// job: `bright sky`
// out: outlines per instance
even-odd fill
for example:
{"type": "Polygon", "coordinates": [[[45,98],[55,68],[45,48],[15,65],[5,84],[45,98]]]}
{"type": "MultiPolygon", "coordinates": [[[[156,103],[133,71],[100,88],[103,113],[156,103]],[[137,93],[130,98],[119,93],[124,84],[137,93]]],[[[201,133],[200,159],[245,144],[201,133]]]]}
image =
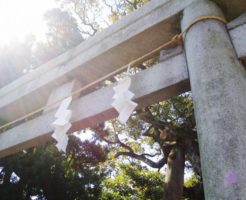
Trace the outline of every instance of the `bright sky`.
{"type": "Polygon", "coordinates": [[[13,40],[24,40],[25,36],[31,33],[35,35],[38,38],[43,37],[46,30],[45,22],[43,20],[43,15],[47,10],[51,9],[56,6],[55,1],[53,0],[0,0],[0,45],[6,44],[13,40]]]}

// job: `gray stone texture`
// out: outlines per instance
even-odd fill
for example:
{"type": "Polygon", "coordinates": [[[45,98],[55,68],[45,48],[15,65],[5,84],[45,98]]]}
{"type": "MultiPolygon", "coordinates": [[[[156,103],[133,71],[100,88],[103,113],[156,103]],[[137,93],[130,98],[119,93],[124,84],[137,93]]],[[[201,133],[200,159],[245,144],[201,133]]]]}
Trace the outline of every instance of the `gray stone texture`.
{"type": "MultiPolygon", "coordinates": [[[[229,200],[246,199],[246,105],[245,101],[246,97],[246,72],[237,58],[225,25],[215,20],[207,20],[195,24],[187,33],[184,38],[187,62],[194,101],[196,119],[199,139],[203,178],[206,199],[211,200],[229,200]]],[[[192,4],[185,9],[182,24],[182,30],[186,27],[195,19],[200,16],[209,15],[223,17],[223,15],[219,8],[212,2],[206,0],[202,0],[192,4]]]]}
{"type": "MultiPolygon", "coordinates": [[[[132,83],[130,90],[135,94],[134,99],[139,105],[139,108],[146,106],[190,90],[188,78],[188,74],[185,59],[185,54],[173,48],[173,52],[169,52],[172,56],[156,65],[140,72],[132,77],[132,83]]],[[[55,111],[50,109],[49,112],[45,112],[40,116],[7,130],[0,134],[0,157],[6,156],[15,153],[24,149],[29,148],[51,139],[50,135],[53,130],[52,123],[55,119],[54,117],[55,111]]],[[[112,97],[114,93],[113,88],[114,84],[97,90],[79,98],[73,101],[71,107],[70,107],[73,112],[71,121],[73,125],[69,133],[85,128],[92,127],[101,122],[117,117],[118,113],[112,108],[111,104],[113,100],[112,97]]],[[[60,94],[67,94],[69,85],[71,86],[69,90],[73,90],[76,85],[71,82],[58,89],[60,94]]]]}

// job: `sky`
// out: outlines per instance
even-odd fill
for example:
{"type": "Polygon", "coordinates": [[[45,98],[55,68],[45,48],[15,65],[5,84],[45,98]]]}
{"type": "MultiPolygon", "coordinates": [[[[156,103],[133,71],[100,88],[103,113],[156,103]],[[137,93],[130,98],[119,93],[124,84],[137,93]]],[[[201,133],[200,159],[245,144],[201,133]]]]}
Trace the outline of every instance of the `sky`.
{"type": "Polygon", "coordinates": [[[38,38],[44,37],[46,30],[46,26],[43,20],[43,14],[48,10],[57,6],[54,0],[0,0],[0,46],[8,43],[11,41],[19,40],[23,40],[29,34],[34,34],[38,38]]]}
{"type": "MultiPolygon", "coordinates": [[[[43,17],[44,13],[48,10],[53,8],[57,6],[54,0],[0,0],[0,46],[16,40],[22,40],[29,34],[34,34],[38,40],[45,36],[46,28],[45,21],[44,23],[43,17]]],[[[87,132],[87,134],[77,134],[81,140],[92,139],[92,135],[91,132],[87,132]]]]}

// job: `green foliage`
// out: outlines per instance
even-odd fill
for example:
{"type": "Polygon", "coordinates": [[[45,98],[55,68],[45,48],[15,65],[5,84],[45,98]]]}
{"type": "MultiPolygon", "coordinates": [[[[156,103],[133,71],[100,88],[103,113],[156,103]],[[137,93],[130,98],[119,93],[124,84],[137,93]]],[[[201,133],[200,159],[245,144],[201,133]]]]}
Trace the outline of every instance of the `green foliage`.
{"type": "Polygon", "coordinates": [[[102,29],[101,22],[102,24],[102,15],[103,15],[102,11],[103,9],[101,5],[101,1],[95,0],[89,0],[91,1],[85,0],[56,0],[61,3],[62,10],[66,10],[73,15],[75,15],[79,24],[82,35],[86,37],[95,35],[96,32],[102,29]]]}
{"type": "Polygon", "coordinates": [[[131,0],[127,1],[123,0],[117,0],[113,3],[115,4],[110,4],[109,1],[105,0],[103,0],[104,4],[110,8],[111,10],[111,14],[110,12],[109,17],[108,15],[110,21],[114,22],[118,21],[121,17],[126,15],[132,12],[142,6],[148,2],[150,1],[148,0],[131,0]]]}
{"type": "Polygon", "coordinates": [[[1,77],[0,84],[0,88],[8,84],[23,75],[24,70],[26,73],[35,70],[36,67],[46,62],[82,42],[83,40],[78,27],[77,22],[69,13],[56,8],[47,12],[44,17],[48,27],[48,30],[46,40],[42,41],[37,41],[33,35],[27,36],[24,42],[16,41],[11,42],[11,43],[0,48],[0,73],[5,75],[1,77]]]}
{"type": "Polygon", "coordinates": [[[164,179],[163,175],[158,172],[146,170],[147,169],[142,169],[129,165],[121,165],[119,174],[112,178],[105,179],[102,185],[102,189],[101,200],[134,200],[132,199],[141,200],[152,200],[161,199],[163,195],[163,191],[164,179]]]}
{"type": "Polygon", "coordinates": [[[197,176],[194,175],[188,179],[184,182],[184,186],[187,188],[191,188],[195,186],[200,183],[200,182],[197,176]]]}
{"type": "MultiPolygon", "coordinates": [[[[167,161],[170,150],[176,144],[182,145],[191,164],[199,169],[199,159],[191,160],[197,156],[198,152],[192,101],[190,93],[181,95],[134,112],[127,124],[123,125],[113,119],[95,130],[98,140],[107,143],[107,149],[102,148],[94,142],[82,141],[76,138],[71,138],[68,147],[67,156],[58,153],[53,145],[40,146],[0,160],[0,166],[4,166],[4,170],[0,174],[4,175],[4,184],[0,185],[0,194],[2,200],[19,199],[27,199],[32,195],[39,195],[41,200],[44,196],[48,199],[100,199],[104,200],[161,199],[164,191],[164,178],[162,174],[126,164],[126,160],[133,165],[142,162],[156,169],[161,169],[167,161]],[[17,184],[9,183],[9,179],[13,171],[21,178],[17,184]],[[112,171],[117,174],[105,179],[105,171],[103,167],[107,167],[107,171],[112,171]],[[103,165],[107,158],[111,158],[103,165]],[[118,169],[118,163],[122,164],[118,169]]],[[[80,43],[83,39],[81,35],[86,33],[93,36],[101,27],[97,19],[100,15],[100,1],[68,0],[73,4],[71,12],[65,12],[64,10],[54,9],[46,13],[45,17],[48,27],[47,40],[41,42],[33,41],[22,47],[24,54],[16,54],[22,66],[38,65],[47,61],[80,43]],[[84,27],[79,29],[76,21],[70,13],[76,13],[84,27]]],[[[112,1],[103,0],[103,4],[111,10],[109,17],[111,21],[115,21],[146,3],[149,0],[131,0],[127,1],[117,0],[111,5],[112,1]]],[[[4,65],[17,67],[18,63],[10,62],[12,53],[6,56],[6,64],[3,56],[4,65]]],[[[193,179],[184,184],[191,187],[198,182],[193,179]]],[[[13,76],[12,80],[19,76],[19,72],[13,76]]],[[[147,64],[153,64],[157,60],[152,60],[147,64]]]]}
{"type": "Polygon", "coordinates": [[[46,41],[39,42],[35,45],[34,52],[34,56],[36,59],[36,64],[41,64],[48,61],[49,60],[73,47],[74,47],[83,41],[77,22],[74,17],[71,16],[68,12],[55,8],[45,13],[44,18],[46,22],[48,27],[48,31],[46,34],[46,41]]]}
{"type": "Polygon", "coordinates": [[[68,50],[68,49],[77,45],[82,41],[82,37],[78,28],[78,26],[76,20],[67,12],[59,10],[61,9],[55,8],[45,13],[44,18],[46,22],[48,27],[47,38],[48,41],[50,46],[55,46],[60,49],[68,50]]]}
{"type": "MultiPolygon", "coordinates": [[[[40,199],[43,197],[54,200],[67,199],[86,199],[90,200],[99,198],[101,188],[100,185],[106,174],[102,168],[98,164],[98,163],[104,153],[101,148],[94,144],[90,145],[87,141],[85,144],[87,151],[78,147],[77,151],[74,148],[71,152],[69,148],[66,156],[58,152],[53,144],[47,144],[7,157],[0,160],[0,166],[4,167],[1,173],[5,173],[3,184],[0,185],[0,195],[2,200],[20,199],[28,199],[33,195],[38,195],[40,199]],[[11,183],[9,182],[12,172],[15,172],[21,179],[15,183],[11,183]],[[79,158],[75,156],[79,151],[79,158]],[[90,151],[97,148],[95,155],[95,151],[90,151]],[[78,160],[73,159],[76,157],[78,160]]],[[[75,139],[70,141],[70,146],[77,146],[73,145],[74,141],[79,142],[75,139]]],[[[84,145],[80,140],[80,147],[84,145]]]]}
{"type": "Polygon", "coordinates": [[[121,0],[113,0],[115,1],[107,0],[100,0],[102,1],[94,0],[58,0],[61,4],[63,9],[67,10],[77,16],[79,20],[79,24],[82,34],[86,36],[86,35],[93,36],[97,32],[117,21],[123,16],[127,15],[127,14],[132,12],[140,7],[151,0],[127,0],[129,1],[121,0]]]}

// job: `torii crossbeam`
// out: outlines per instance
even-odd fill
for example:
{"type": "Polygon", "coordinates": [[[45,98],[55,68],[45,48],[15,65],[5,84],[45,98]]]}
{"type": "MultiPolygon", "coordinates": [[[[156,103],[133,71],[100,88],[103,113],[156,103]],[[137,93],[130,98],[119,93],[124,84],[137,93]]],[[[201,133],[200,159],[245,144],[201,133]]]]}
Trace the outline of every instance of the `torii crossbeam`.
{"type": "MultiPolygon", "coordinates": [[[[133,84],[131,89],[136,95],[134,100],[142,107],[190,90],[190,83],[194,99],[196,119],[198,128],[199,140],[206,199],[239,199],[246,196],[246,103],[246,73],[242,63],[246,63],[246,2],[242,0],[216,0],[212,1],[204,0],[154,0],[135,12],[127,16],[109,28],[40,67],[34,72],[18,79],[12,83],[0,89],[0,118],[7,123],[46,104],[59,96],[65,96],[75,90],[78,85],[86,85],[111,72],[154,49],[166,42],[176,34],[189,25],[191,21],[201,16],[217,16],[232,21],[226,26],[214,20],[208,20],[197,23],[185,34],[184,47],[178,46],[161,53],[160,63],[133,76],[133,84]],[[239,178],[239,184],[231,187],[224,184],[223,179],[229,170],[234,170],[239,178]]],[[[17,152],[25,148],[29,148],[50,139],[52,130],[51,123],[54,119],[54,109],[44,111],[39,117],[23,122],[5,131],[0,134],[0,157],[6,156],[17,152]]],[[[117,113],[111,106],[113,93],[112,86],[103,88],[84,91],[72,104],[73,115],[71,132],[84,128],[93,126],[103,121],[116,117],[117,113]]]]}

